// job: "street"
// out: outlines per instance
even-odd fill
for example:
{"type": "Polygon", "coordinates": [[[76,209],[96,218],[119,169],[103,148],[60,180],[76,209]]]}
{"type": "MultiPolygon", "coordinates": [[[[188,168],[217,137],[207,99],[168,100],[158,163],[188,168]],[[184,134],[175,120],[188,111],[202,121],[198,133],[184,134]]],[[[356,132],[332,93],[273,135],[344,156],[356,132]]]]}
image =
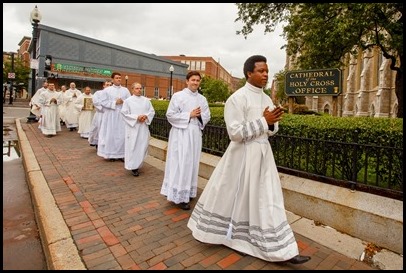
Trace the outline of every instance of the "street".
{"type": "Polygon", "coordinates": [[[24,168],[19,154],[17,137],[14,119],[21,117],[28,117],[30,108],[5,107],[3,109],[3,270],[47,270],[45,259],[34,214],[30,193],[26,181],[24,168]]]}

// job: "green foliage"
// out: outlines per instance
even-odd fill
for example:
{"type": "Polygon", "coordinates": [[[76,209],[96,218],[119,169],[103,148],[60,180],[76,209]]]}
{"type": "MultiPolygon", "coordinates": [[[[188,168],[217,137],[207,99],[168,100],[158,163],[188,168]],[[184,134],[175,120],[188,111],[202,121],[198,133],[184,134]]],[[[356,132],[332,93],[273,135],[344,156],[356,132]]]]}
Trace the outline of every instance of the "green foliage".
{"type": "Polygon", "coordinates": [[[243,78],[238,82],[237,89],[235,90],[237,90],[242,87],[246,84],[246,80],[247,79],[243,78]]]}
{"type": "Polygon", "coordinates": [[[244,23],[242,30],[236,32],[247,37],[253,30],[253,26],[260,24],[265,25],[265,33],[274,31],[277,23],[286,23],[283,29],[283,35],[289,43],[285,47],[289,56],[296,57],[297,69],[306,70],[328,68],[339,68],[345,65],[345,55],[350,54],[357,54],[356,47],[364,50],[378,46],[382,52],[384,57],[392,60],[391,69],[397,71],[395,91],[398,99],[398,117],[403,117],[403,3],[237,3],[238,11],[238,16],[236,20],[244,23]]]}
{"type": "Polygon", "coordinates": [[[286,103],[287,103],[288,98],[285,92],[285,71],[282,70],[275,74],[276,84],[277,85],[276,88],[277,90],[276,97],[278,104],[282,105],[286,103]]]}
{"type": "Polygon", "coordinates": [[[14,71],[12,71],[12,64],[11,57],[9,57],[3,62],[4,66],[3,73],[3,83],[8,81],[8,73],[13,72],[14,72],[16,77],[14,80],[14,84],[16,85],[22,83],[25,85],[21,86],[27,89],[28,87],[29,76],[31,71],[30,68],[25,66],[22,60],[16,57],[14,59],[14,71]]]}
{"type": "Polygon", "coordinates": [[[207,98],[208,102],[224,102],[229,97],[230,93],[229,87],[228,86],[224,81],[211,78],[211,77],[206,76],[204,77],[203,77],[201,82],[200,87],[204,96],[207,98]]]}

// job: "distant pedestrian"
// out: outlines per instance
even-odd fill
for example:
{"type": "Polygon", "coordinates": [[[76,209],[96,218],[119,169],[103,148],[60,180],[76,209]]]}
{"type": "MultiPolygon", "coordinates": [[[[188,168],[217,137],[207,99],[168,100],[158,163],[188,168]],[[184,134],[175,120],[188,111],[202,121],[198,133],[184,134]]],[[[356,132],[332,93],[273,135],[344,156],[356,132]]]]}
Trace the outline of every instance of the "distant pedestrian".
{"type": "Polygon", "coordinates": [[[142,95],[142,85],[139,83],[133,83],[131,87],[132,96],[128,98],[124,101],[121,113],[123,116],[126,124],[125,129],[125,152],[124,165],[125,169],[130,170],[134,176],[139,176],[139,169],[142,165],[147,154],[150,136],[149,126],[154,118],[155,112],[150,100],[142,95]]]}
{"type": "Polygon", "coordinates": [[[197,193],[198,172],[202,146],[202,131],[210,119],[210,111],[207,100],[204,96],[198,93],[198,89],[201,81],[201,76],[199,72],[195,71],[190,71],[186,77],[187,88],[175,93],[171,99],[166,114],[167,119],[171,126],[169,136],[164,178],[160,193],[168,198],[166,199],[179,205],[183,210],[190,210],[190,199],[196,197],[197,193]]]}

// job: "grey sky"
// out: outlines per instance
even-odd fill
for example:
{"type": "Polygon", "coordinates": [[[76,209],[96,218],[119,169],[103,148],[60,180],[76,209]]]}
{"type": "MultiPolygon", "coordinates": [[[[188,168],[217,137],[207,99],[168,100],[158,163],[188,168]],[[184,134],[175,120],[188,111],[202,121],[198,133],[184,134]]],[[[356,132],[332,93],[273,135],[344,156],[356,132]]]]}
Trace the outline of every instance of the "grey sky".
{"type": "MultiPolygon", "coordinates": [[[[179,55],[212,57],[217,61],[234,76],[242,78],[243,74],[242,68],[244,62],[249,56],[257,54],[264,55],[268,60],[270,82],[274,74],[284,69],[286,53],[280,48],[286,43],[281,36],[281,25],[275,33],[264,35],[264,26],[257,26],[253,32],[246,39],[241,35],[236,35],[236,31],[242,28],[241,22],[234,22],[237,17],[237,7],[232,3],[189,3],[185,4],[173,3],[168,4],[158,3],[149,4],[145,3],[138,4],[116,3],[101,4],[79,3],[55,3],[51,4],[40,3],[36,4],[42,15],[41,24],[45,25],[143,52],[158,55],[179,55]]],[[[32,36],[32,28],[29,17],[36,3],[3,3],[3,51],[16,51],[23,36],[32,36]]]]}

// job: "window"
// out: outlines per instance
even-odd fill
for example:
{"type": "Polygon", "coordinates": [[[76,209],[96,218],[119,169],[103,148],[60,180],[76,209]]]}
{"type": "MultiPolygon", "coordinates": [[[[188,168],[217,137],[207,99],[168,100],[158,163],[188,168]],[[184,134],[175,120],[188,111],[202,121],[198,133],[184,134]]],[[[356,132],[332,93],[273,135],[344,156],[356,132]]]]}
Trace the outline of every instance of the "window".
{"type": "Polygon", "coordinates": [[[154,98],[159,98],[159,87],[155,87],[154,90],[154,98]]]}

